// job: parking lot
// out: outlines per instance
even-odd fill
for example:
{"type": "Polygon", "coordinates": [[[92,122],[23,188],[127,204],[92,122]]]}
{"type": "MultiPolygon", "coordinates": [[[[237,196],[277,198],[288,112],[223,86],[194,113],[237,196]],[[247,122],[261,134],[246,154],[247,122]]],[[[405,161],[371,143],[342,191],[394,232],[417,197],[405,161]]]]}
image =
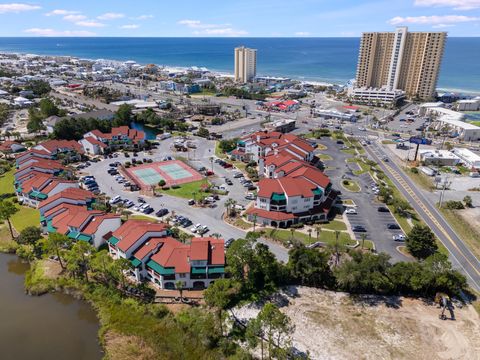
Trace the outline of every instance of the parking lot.
{"type": "MultiPolygon", "coordinates": [[[[171,150],[174,139],[163,140],[157,149],[152,150],[152,155],[140,152],[137,158],[155,161],[160,161],[167,156],[183,156],[193,168],[198,169],[202,167],[213,169],[215,176],[208,178],[211,183],[218,186],[225,184],[226,178],[231,179],[232,185],[225,185],[229,192],[228,196],[221,196],[220,200],[216,201],[214,207],[196,207],[188,205],[188,199],[176,197],[165,194],[155,197],[142,197],[153,210],[149,215],[155,217],[155,213],[161,209],[167,208],[170,214],[181,215],[191,220],[192,225],[184,228],[188,233],[193,225],[200,224],[205,226],[210,230],[203,235],[220,234],[224,239],[235,238],[241,238],[245,236],[245,232],[224,222],[222,216],[225,210],[225,201],[229,198],[235,199],[240,206],[247,206],[251,200],[245,198],[249,191],[241,184],[239,179],[233,176],[237,170],[232,168],[224,168],[214,161],[214,142],[205,139],[195,138],[196,148],[186,153],[177,153],[171,150]]],[[[126,158],[124,154],[120,154],[117,158],[108,158],[92,164],[83,170],[82,175],[90,175],[94,176],[100,190],[112,199],[118,195],[124,200],[130,200],[134,204],[128,209],[134,213],[141,214],[138,190],[133,192],[124,187],[122,182],[115,181],[115,177],[108,174],[107,171],[112,163],[131,161],[133,157],[126,158]]],[[[284,261],[288,261],[288,251],[281,246],[264,240],[259,241],[267,244],[278,259],[284,261]]]]}
{"type": "Polygon", "coordinates": [[[330,155],[334,159],[325,162],[326,168],[325,172],[330,178],[335,188],[342,190],[342,199],[351,199],[355,204],[356,214],[346,214],[352,230],[355,226],[364,227],[364,232],[354,232],[356,239],[361,241],[361,234],[366,234],[366,239],[373,241],[375,244],[377,252],[385,252],[391,255],[393,261],[407,260],[407,258],[396,249],[402,242],[394,241],[393,236],[402,234],[402,230],[387,229],[388,224],[397,224],[395,219],[390,212],[382,212],[378,211],[378,207],[384,207],[385,205],[379,202],[372,188],[374,182],[369,173],[364,173],[358,176],[353,173],[359,167],[354,163],[347,163],[346,159],[353,156],[340,151],[342,144],[337,144],[336,141],[326,137],[318,142],[328,147],[327,150],[320,150],[321,153],[330,155]],[[346,175],[360,184],[361,192],[351,192],[344,189],[341,185],[342,177],[346,175]]]}

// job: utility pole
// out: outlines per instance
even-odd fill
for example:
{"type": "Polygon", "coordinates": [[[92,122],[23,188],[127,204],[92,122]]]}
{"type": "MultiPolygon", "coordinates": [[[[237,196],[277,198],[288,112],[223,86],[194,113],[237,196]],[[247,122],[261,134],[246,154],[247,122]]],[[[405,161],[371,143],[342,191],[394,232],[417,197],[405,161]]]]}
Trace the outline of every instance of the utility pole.
{"type": "Polygon", "coordinates": [[[447,176],[444,181],[443,187],[440,193],[439,206],[440,209],[444,200],[444,195],[446,188],[450,186],[451,182],[447,180],[449,180],[448,176],[447,176]]]}

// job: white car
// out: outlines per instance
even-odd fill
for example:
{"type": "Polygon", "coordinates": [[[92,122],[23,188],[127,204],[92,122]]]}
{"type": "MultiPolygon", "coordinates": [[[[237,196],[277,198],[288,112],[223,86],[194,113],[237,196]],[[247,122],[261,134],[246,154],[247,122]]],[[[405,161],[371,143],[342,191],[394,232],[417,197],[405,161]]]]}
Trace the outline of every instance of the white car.
{"type": "Polygon", "coordinates": [[[121,200],[121,197],[118,195],[113,198],[109,200],[109,204],[113,205],[114,204],[115,204],[121,200]]]}
{"type": "Polygon", "coordinates": [[[394,241],[405,241],[405,235],[401,234],[396,234],[398,235],[394,235],[393,238],[394,241]]]}
{"type": "Polygon", "coordinates": [[[348,214],[357,214],[357,210],[354,208],[349,208],[347,209],[346,209],[345,213],[348,214]]]}
{"type": "Polygon", "coordinates": [[[190,231],[194,233],[197,232],[198,229],[202,227],[203,226],[199,223],[197,224],[190,229],[190,231]]]}

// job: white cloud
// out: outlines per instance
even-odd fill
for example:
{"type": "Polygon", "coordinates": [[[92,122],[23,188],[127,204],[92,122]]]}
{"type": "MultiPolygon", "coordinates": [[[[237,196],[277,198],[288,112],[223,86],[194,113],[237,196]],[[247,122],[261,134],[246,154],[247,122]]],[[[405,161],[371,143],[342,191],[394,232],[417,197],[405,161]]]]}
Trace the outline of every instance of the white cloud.
{"type": "Polygon", "coordinates": [[[105,25],[105,24],[92,20],[85,20],[83,21],[79,21],[75,22],[76,25],[84,27],[104,27],[105,25]]]}
{"type": "Polygon", "coordinates": [[[480,20],[480,17],[475,17],[456,15],[451,15],[437,16],[433,15],[433,16],[404,17],[394,17],[387,22],[392,25],[407,24],[426,24],[428,25],[451,24],[476,21],[480,20]]]}
{"type": "Polygon", "coordinates": [[[189,28],[194,29],[193,34],[196,35],[219,36],[239,36],[248,34],[248,32],[241,30],[234,29],[228,24],[209,24],[203,23],[198,20],[191,20],[185,19],[177,22],[178,24],[186,26],[189,28]]]}
{"type": "Polygon", "coordinates": [[[294,35],[296,36],[303,37],[310,36],[311,34],[310,32],[302,31],[298,31],[300,32],[295,32],[294,35]]]}
{"type": "Polygon", "coordinates": [[[444,28],[456,26],[453,24],[439,24],[437,25],[433,25],[432,28],[444,28]]]}
{"type": "Polygon", "coordinates": [[[72,15],[67,15],[63,17],[64,20],[72,22],[78,22],[86,19],[87,17],[83,15],[79,14],[70,14],[72,15]]]}
{"type": "Polygon", "coordinates": [[[473,9],[480,8],[480,0],[415,0],[415,6],[432,7],[452,7],[456,10],[469,10],[473,9]]]}
{"type": "Polygon", "coordinates": [[[8,3],[6,4],[0,4],[0,14],[7,13],[16,13],[35,10],[41,9],[41,7],[37,5],[33,5],[21,3],[8,3]]]}
{"type": "Polygon", "coordinates": [[[121,13],[115,13],[109,12],[111,13],[106,13],[101,15],[97,17],[97,19],[102,20],[111,20],[123,18],[125,17],[125,15],[121,13]]]}
{"type": "Polygon", "coordinates": [[[237,30],[230,28],[217,28],[213,29],[211,28],[209,29],[197,30],[193,32],[194,35],[223,36],[239,36],[246,35],[249,33],[243,30],[237,30]]]}
{"type": "Polygon", "coordinates": [[[63,16],[77,14],[80,12],[78,11],[73,11],[61,9],[56,9],[52,11],[45,14],[47,16],[58,16],[56,15],[63,16]]]}
{"type": "Polygon", "coordinates": [[[120,26],[121,29],[135,29],[139,28],[139,25],[137,24],[128,24],[120,26]]]}
{"type": "Polygon", "coordinates": [[[24,30],[25,33],[32,34],[37,36],[52,37],[82,37],[93,36],[97,35],[93,32],[80,30],[69,30],[61,31],[48,28],[32,28],[24,30]]]}
{"type": "Polygon", "coordinates": [[[138,20],[145,20],[154,18],[154,16],[152,15],[141,15],[136,17],[132,17],[129,19],[138,20]]]}

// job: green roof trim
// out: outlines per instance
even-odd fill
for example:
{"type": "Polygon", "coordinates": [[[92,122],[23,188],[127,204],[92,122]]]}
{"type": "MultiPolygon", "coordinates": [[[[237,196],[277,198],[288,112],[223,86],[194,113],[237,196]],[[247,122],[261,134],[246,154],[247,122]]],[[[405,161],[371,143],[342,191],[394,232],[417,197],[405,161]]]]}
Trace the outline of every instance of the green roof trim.
{"type": "Polygon", "coordinates": [[[52,225],[52,220],[49,220],[47,223],[47,230],[49,233],[53,233],[56,232],[56,228],[52,225]]]}
{"type": "Polygon", "coordinates": [[[136,258],[132,256],[129,260],[130,260],[132,265],[135,267],[139,267],[142,263],[141,261],[136,258]]]}
{"type": "Polygon", "coordinates": [[[116,245],[120,240],[117,238],[113,236],[109,238],[108,241],[111,245],[116,245]]]}
{"type": "Polygon", "coordinates": [[[194,274],[206,274],[206,267],[192,267],[191,269],[191,273],[194,274]]]}
{"type": "Polygon", "coordinates": [[[91,242],[92,237],[89,235],[84,234],[80,234],[77,238],[77,240],[82,241],[91,242]]]}
{"type": "Polygon", "coordinates": [[[283,194],[273,193],[271,199],[275,201],[279,201],[286,200],[285,194],[283,194]]]}
{"type": "Polygon", "coordinates": [[[315,188],[317,189],[313,190],[313,194],[316,195],[321,195],[323,194],[323,190],[319,188],[315,188]]]}
{"type": "Polygon", "coordinates": [[[37,199],[44,200],[49,196],[47,195],[35,190],[33,190],[28,193],[29,197],[37,199]]]}
{"type": "Polygon", "coordinates": [[[43,222],[41,221],[45,221],[45,216],[43,215],[40,216],[40,221],[43,222]]]}
{"type": "Polygon", "coordinates": [[[153,260],[150,260],[145,264],[149,267],[161,275],[174,275],[175,273],[175,269],[173,268],[165,268],[153,260]]]}
{"type": "Polygon", "coordinates": [[[77,239],[77,238],[80,233],[77,231],[69,231],[67,235],[69,238],[73,239],[77,239]]]}
{"type": "Polygon", "coordinates": [[[245,142],[241,140],[240,140],[236,143],[240,145],[245,145],[245,142]]]}
{"type": "Polygon", "coordinates": [[[224,266],[215,266],[213,267],[209,267],[208,270],[208,274],[215,274],[224,273],[225,271],[225,270],[224,266]]]}

